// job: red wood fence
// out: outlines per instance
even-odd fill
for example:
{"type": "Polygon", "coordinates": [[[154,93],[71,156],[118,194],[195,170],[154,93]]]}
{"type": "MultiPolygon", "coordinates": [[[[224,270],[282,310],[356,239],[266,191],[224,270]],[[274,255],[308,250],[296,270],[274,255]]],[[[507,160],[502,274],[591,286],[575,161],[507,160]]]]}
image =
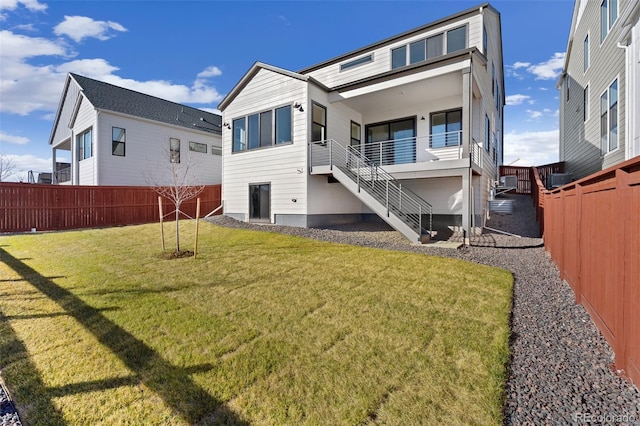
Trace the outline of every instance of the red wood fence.
{"type": "Polygon", "coordinates": [[[569,283],[575,293],[576,301],[584,306],[615,352],[615,368],[622,370],[636,385],[640,385],[640,158],[636,158],[544,194],[544,235],[545,247],[560,270],[561,277],[569,283]]]}
{"type": "MultiPolygon", "coordinates": [[[[149,223],[159,220],[157,194],[149,187],[109,186],[82,186],[46,185],[19,183],[0,183],[0,232],[19,232],[28,231],[34,228],[38,230],[58,230],[80,228],[102,227],[149,223]]],[[[219,206],[221,202],[221,185],[206,186],[199,196],[201,200],[201,215],[204,216],[219,206]]],[[[195,217],[196,199],[183,203],[181,210],[191,217],[195,217]]],[[[165,214],[174,210],[174,206],[167,200],[163,198],[163,210],[165,214]]],[[[168,216],[166,220],[172,220],[175,216],[168,216]]]]}
{"type": "MultiPolygon", "coordinates": [[[[500,166],[500,170],[499,172],[500,176],[507,176],[514,175],[518,177],[518,183],[516,191],[517,194],[531,194],[535,191],[536,185],[531,175],[532,167],[508,166],[500,166]]],[[[535,167],[539,174],[540,178],[543,183],[546,182],[546,175],[553,173],[564,173],[564,162],[554,163],[535,167]]]]}

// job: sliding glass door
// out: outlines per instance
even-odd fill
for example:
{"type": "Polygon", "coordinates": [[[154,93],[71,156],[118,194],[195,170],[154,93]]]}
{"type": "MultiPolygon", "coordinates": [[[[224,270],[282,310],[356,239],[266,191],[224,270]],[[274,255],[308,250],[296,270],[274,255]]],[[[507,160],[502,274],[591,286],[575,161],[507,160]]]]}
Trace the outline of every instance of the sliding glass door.
{"type": "Polygon", "coordinates": [[[375,124],[366,126],[366,141],[364,154],[371,160],[380,165],[384,165],[414,163],[416,158],[416,118],[404,119],[375,124]]]}
{"type": "Polygon", "coordinates": [[[251,221],[268,222],[270,221],[270,184],[249,184],[249,217],[251,221]]]}

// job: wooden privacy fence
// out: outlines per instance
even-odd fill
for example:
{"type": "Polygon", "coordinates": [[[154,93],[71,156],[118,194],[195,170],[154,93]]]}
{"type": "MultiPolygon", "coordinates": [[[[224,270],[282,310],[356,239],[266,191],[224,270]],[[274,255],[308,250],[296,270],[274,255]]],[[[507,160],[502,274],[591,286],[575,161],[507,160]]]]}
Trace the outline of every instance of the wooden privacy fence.
{"type": "MultiPolygon", "coordinates": [[[[83,186],[45,185],[18,183],[0,183],[0,232],[21,232],[33,230],[58,230],[80,228],[102,227],[149,223],[159,220],[157,193],[149,187],[111,186],[83,186]]],[[[208,185],[199,196],[201,200],[201,214],[205,215],[217,208],[221,202],[221,185],[208,185]]],[[[195,216],[196,200],[192,199],[183,203],[181,210],[191,217],[195,216]]],[[[175,207],[167,199],[163,199],[163,212],[171,212],[175,207]]],[[[170,216],[167,220],[172,220],[174,216],[170,216]]]]}
{"type": "Polygon", "coordinates": [[[615,368],[622,370],[636,385],[640,385],[640,158],[631,160],[544,194],[544,240],[546,249],[559,268],[561,276],[573,289],[577,302],[584,306],[615,352],[615,368]]]}
{"type": "Polygon", "coordinates": [[[517,183],[518,181],[516,192],[518,194],[534,194],[536,186],[531,173],[534,168],[537,170],[542,183],[546,182],[546,178],[548,174],[557,173],[564,173],[564,161],[535,167],[505,166],[500,166],[500,176],[517,176],[517,183]]]}

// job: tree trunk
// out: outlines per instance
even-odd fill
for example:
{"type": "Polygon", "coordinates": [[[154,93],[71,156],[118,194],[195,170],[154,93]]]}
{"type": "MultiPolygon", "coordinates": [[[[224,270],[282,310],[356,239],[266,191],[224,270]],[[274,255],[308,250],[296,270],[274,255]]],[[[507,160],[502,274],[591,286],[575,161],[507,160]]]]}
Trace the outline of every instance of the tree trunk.
{"type": "Polygon", "coordinates": [[[180,253],[179,238],[179,205],[177,205],[175,214],[176,216],[175,224],[176,240],[176,253],[180,253]]]}

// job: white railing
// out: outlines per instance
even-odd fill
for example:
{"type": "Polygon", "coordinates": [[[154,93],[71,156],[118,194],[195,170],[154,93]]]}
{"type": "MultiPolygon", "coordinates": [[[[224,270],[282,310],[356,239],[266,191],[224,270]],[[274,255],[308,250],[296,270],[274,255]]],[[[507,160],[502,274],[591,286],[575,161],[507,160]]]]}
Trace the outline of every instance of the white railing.
{"type": "MultiPolygon", "coordinates": [[[[385,166],[392,165],[437,161],[457,160],[463,158],[462,131],[456,131],[426,136],[389,140],[350,146],[352,149],[360,153],[377,165],[385,166]]],[[[481,150],[480,152],[473,142],[469,153],[472,160],[477,165],[481,165],[481,150]]]]}

